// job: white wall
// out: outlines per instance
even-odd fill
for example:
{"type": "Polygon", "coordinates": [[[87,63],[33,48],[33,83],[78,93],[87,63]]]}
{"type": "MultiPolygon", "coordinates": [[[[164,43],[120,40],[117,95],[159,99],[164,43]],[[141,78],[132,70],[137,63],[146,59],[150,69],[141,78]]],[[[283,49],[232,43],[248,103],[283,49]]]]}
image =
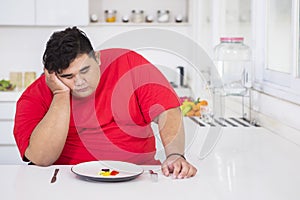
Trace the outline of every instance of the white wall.
{"type": "MultiPolygon", "coordinates": [[[[5,79],[9,78],[9,71],[34,71],[38,74],[42,73],[43,67],[42,60],[42,56],[45,49],[46,43],[53,32],[58,30],[62,30],[67,27],[46,27],[40,26],[36,27],[18,26],[11,26],[13,27],[5,26],[0,27],[0,56],[1,60],[0,71],[0,79],[5,78],[5,79]]],[[[143,28],[143,26],[124,26],[124,28],[116,26],[92,26],[88,27],[87,26],[83,27],[78,27],[86,32],[92,43],[95,49],[101,44],[108,39],[114,36],[123,32],[133,30],[136,28],[143,28]]],[[[167,27],[167,28],[172,30],[173,29],[186,35],[190,35],[189,28],[182,26],[184,27],[175,27],[177,28],[167,27]]]]}
{"type": "Polygon", "coordinates": [[[1,58],[0,73],[0,78],[9,78],[9,71],[34,71],[41,74],[43,68],[42,65],[42,56],[44,49],[45,43],[49,37],[52,31],[52,28],[44,28],[22,27],[0,27],[0,54],[1,58]]]}

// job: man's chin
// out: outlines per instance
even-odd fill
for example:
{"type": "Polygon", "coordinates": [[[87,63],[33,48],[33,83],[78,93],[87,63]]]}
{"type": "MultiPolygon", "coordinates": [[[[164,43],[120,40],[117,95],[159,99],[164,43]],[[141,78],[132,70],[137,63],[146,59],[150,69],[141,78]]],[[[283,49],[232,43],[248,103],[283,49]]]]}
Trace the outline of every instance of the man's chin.
{"type": "Polygon", "coordinates": [[[94,92],[91,90],[88,90],[84,91],[72,91],[72,96],[76,98],[84,98],[89,96],[94,92]]]}

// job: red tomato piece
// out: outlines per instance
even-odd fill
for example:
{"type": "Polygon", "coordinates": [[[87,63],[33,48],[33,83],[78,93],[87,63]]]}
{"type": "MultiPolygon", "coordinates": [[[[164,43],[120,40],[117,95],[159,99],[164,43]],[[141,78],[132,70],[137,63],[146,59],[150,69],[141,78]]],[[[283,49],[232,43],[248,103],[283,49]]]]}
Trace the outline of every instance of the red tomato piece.
{"type": "Polygon", "coordinates": [[[114,170],[110,172],[111,177],[112,176],[116,176],[115,175],[119,174],[119,172],[114,170]]]}

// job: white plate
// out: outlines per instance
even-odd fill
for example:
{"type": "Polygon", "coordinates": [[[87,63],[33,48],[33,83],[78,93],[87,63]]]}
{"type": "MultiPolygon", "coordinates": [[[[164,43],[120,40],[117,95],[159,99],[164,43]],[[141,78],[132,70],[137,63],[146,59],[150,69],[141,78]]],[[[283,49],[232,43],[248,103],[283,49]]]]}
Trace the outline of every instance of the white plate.
{"type": "Polygon", "coordinates": [[[131,163],[119,161],[114,161],[107,160],[103,161],[93,161],[81,163],[76,165],[72,166],[71,171],[77,175],[81,178],[88,180],[99,181],[111,182],[126,181],[131,180],[135,178],[143,173],[143,168],[137,165],[131,163]],[[112,176],[107,176],[99,175],[99,172],[103,169],[107,169],[114,170],[119,172],[119,174],[112,176]]]}

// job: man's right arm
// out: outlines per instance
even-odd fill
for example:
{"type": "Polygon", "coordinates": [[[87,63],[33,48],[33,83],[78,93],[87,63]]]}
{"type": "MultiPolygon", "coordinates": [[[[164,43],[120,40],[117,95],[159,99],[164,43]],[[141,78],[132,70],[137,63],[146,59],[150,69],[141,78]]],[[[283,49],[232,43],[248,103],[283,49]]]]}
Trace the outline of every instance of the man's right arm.
{"type": "Polygon", "coordinates": [[[58,79],[54,73],[50,74],[45,69],[45,75],[47,84],[53,93],[53,98],[49,109],[43,118],[34,129],[30,137],[29,144],[25,152],[25,157],[32,162],[37,165],[46,166],[53,164],[59,157],[62,151],[65,144],[68,133],[70,118],[70,89],[66,86],[58,79]]]}

